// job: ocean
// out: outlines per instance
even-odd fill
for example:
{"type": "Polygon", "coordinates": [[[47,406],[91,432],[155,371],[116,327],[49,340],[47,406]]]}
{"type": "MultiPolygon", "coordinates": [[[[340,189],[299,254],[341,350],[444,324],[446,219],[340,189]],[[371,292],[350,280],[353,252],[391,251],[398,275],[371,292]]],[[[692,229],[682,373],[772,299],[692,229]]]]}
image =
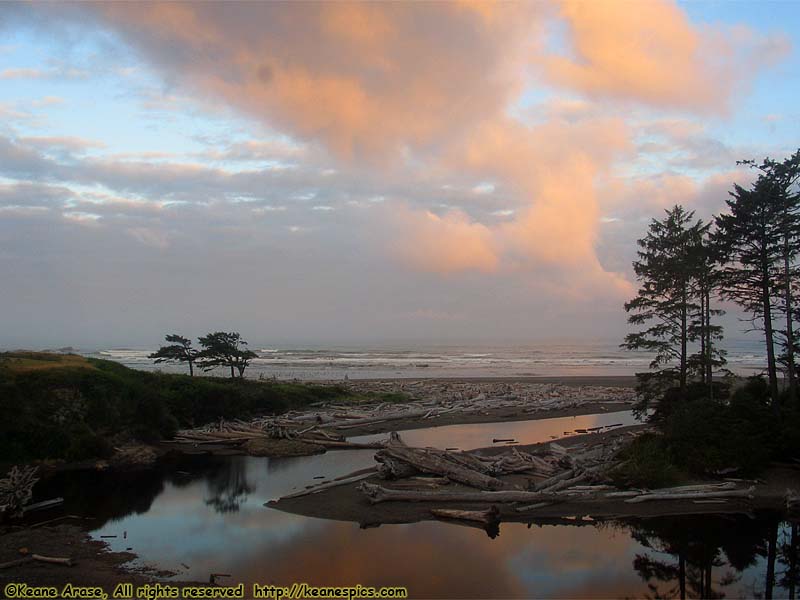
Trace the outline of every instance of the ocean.
{"type": "MultiPolygon", "coordinates": [[[[353,347],[323,346],[272,347],[265,345],[249,344],[258,355],[244,374],[249,378],[266,378],[312,380],[334,380],[376,378],[448,378],[481,377],[572,376],[624,376],[647,370],[653,355],[645,352],[631,352],[620,349],[617,342],[583,342],[579,343],[540,343],[521,346],[456,345],[400,346],[382,345],[353,347]]],[[[154,364],[147,356],[157,348],[137,348],[80,349],[80,354],[117,361],[132,368],[170,372],[187,372],[186,365],[154,364]]],[[[739,375],[750,375],[763,371],[766,360],[764,349],[755,339],[726,342],[728,369],[739,375]]],[[[221,369],[213,374],[228,375],[221,369]]]]}

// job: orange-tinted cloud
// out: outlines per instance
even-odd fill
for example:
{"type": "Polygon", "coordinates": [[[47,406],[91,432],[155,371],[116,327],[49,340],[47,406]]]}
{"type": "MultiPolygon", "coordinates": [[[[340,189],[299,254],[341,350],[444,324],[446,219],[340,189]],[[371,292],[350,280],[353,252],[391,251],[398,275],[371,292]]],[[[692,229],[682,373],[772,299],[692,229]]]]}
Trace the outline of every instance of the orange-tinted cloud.
{"type": "Polygon", "coordinates": [[[458,210],[450,210],[441,217],[429,211],[412,210],[405,206],[400,206],[393,209],[391,216],[397,229],[392,243],[394,254],[407,264],[420,270],[441,273],[449,273],[467,270],[490,271],[496,268],[499,260],[495,247],[492,232],[485,226],[470,220],[466,214],[458,210]]]}
{"type": "Polygon", "coordinates": [[[496,181],[523,207],[509,223],[482,224],[468,207],[439,216],[409,203],[391,213],[397,238],[389,245],[408,264],[432,272],[519,270],[553,277],[560,267],[577,288],[589,289],[601,284],[621,294],[628,288],[621,276],[604,270],[596,251],[600,214],[596,196],[599,182],[610,176],[619,158],[631,152],[629,127],[624,118],[604,118],[601,105],[568,105],[569,119],[547,113],[543,124],[531,127],[509,116],[509,107],[532,84],[525,68],[533,58],[550,84],[593,97],[623,98],[652,106],[678,107],[702,112],[723,106],[756,66],[767,64],[786,51],[786,43],[775,37],[762,38],[742,26],[725,31],[695,26],[677,4],[659,0],[645,2],[565,0],[557,3],[373,3],[331,2],[243,4],[206,3],[101,4],[93,9],[178,84],[263,121],[272,128],[323,147],[344,164],[405,169],[412,175],[424,170],[496,181]],[[558,22],[566,23],[574,56],[556,55],[544,44],[543,28],[558,22]]]}
{"type": "Polygon", "coordinates": [[[146,9],[121,2],[97,6],[102,16],[160,66],[167,68],[171,79],[224,102],[299,137],[321,142],[339,157],[373,160],[397,156],[410,146],[418,149],[433,147],[476,122],[499,113],[519,90],[519,72],[524,60],[524,41],[536,19],[533,4],[505,4],[501,7],[483,3],[353,3],[347,2],[249,3],[232,10],[226,3],[152,3],[146,9]]]}
{"type": "Polygon", "coordinates": [[[560,14],[568,25],[573,56],[545,56],[539,62],[543,65],[545,74],[555,83],[590,95],[631,99],[653,105],[694,109],[706,112],[725,108],[733,91],[753,74],[754,69],[775,61],[787,53],[789,45],[785,38],[772,36],[761,37],[744,27],[723,31],[698,28],[690,23],[685,13],[674,3],[663,0],[633,3],[628,0],[607,0],[600,2],[585,0],[560,0],[560,14]]]}

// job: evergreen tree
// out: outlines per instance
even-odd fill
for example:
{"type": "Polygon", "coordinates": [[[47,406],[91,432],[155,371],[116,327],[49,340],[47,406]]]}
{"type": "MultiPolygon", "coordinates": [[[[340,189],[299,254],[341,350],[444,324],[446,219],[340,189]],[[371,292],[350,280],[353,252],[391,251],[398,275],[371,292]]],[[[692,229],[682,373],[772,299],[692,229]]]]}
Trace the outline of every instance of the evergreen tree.
{"type": "Polygon", "coordinates": [[[714,324],[712,317],[723,315],[724,311],[712,307],[712,302],[720,282],[720,267],[722,260],[718,248],[709,232],[711,223],[696,229],[698,237],[692,246],[694,253],[691,262],[694,268],[694,292],[699,302],[699,307],[690,325],[690,337],[700,341],[699,351],[689,358],[690,371],[694,372],[708,391],[708,398],[713,400],[713,370],[726,364],[725,356],[726,352],[716,344],[722,339],[723,327],[714,324]]]}
{"type": "Polygon", "coordinates": [[[719,215],[716,219],[718,230],[717,239],[721,250],[727,257],[728,263],[722,270],[721,292],[724,297],[737,303],[749,313],[753,328],[763,330],[767,355],[767,369],[771,402],[774,408],[778,409],[778,391],[774,315],[776,308],[775,294],[781,282],[781,265],[784,254],[784,245],[780,207],[773,194],[773,185],[763,173],[749,190],[735,184],[727,203],[731,214],[719,215]]]}
{"type": "Polygon", "coordinates": [[[783,351],[778,360],[784,365],[789,396],[792,401],[797,400],[797,369],[795,359],[797,340],[794,325],[798,311],[795,300],[797,291],[800,269],[796,263],[800,241],[800,196],[797,186],[800,175],[800,150],[780,163],[767,157],[760,165],[750,161],[742,161],[743,164],[748,164],[761,171],[766,183],[764,188],[769,196],[769,201],[774,204],[781,246],[775,294],[786,328],[775,332],[782,338],[781,343],[783,351]]]}
{"type": "Polygon", "coordinates": [[[692,327],[691,318],[700,312],[701,307],[696,301],[696,282],[700,253],[697,247],[709,226],[698,220],[693,223],[694,213],[676,205],[667,212],[662,220],[653,219],[644,238],[639,240],[638,260],[633,263],[634,270],[641,285],[636,297],[624,305],[631,325],[649,325],[644,330],[628,334],[622,347],[633,350],[646,350],[654,352],[655,356],[650,366],[654,373],[638,374],[640,391],[644,400],[642,409],[646,408],[650,401],[660,396],[667,388],[678,387],[680,399],[685,399],[689,372],[689,345],[696,337],[698,329],[692,327]]]}
{"type": "Polygon", "coordinates": [[[185,362],[189,364],[190,376],[193,376],[193,366],[198,356],[198,351],[192,347],[192,343],[190,339],[181,336],[177,334],[165,335],[165,340],[172,344],[160,347],[158,351],[149,355],[149,358],[153,359],[156,364],[164,362],[185,362]]]}

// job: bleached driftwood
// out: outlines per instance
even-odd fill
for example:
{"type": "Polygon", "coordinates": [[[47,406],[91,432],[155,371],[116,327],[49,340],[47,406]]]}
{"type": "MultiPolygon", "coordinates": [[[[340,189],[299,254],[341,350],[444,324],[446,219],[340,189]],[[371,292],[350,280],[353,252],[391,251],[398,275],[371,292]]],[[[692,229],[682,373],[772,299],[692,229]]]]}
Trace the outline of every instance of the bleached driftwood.
{"type": "Polygon", "coordinates": [[[461,456],[455,453],[451,453],[398,446],[391,446],[376,454],[376,460],[381,461],[387,457],[410,465],[420,472],[444,476],[451,480],[484,490],[496,490],[510,487],[505,482],[468,467],[467,464],[484,465],[476,459],[467,455],[461,456]]]}
{"type": "Polygon", "coordinates": [[[499,520],[499,511],[496,506],[492,506],[491,508],[479,511],[472,511],[452,509],[431,509],[431,513],[438,518],[478,522],[485,524],[497,523],[499,520]]]}
{"type": "Polygon", "coordinates": [[[728,489],[714,491],[667,493],[648,493],[624,500],[627,503],[638,503],[648,501],[659,501],[666,500],[670,501],[679,500],[691,500],[711,498],[743,498],[752,499],[755,486],[744,489],[736,489],[732,490],[728,489]]]}
{"type": "Polygon", "coordinates": [[[488,503],[486,504],[497,503],[558,501],[558,497],[551,494],[545,494],[516,490],[494,491],[435,491],[397,490],[387,488],[367,482],[363,482],[359,485],[359,489],[372,504],[389,501],[439,502],[488,503]]]}
{"type": "Polygon", "coordinates": [[[38,467],[32,466],[13,466],[9,472],[7,477],[0,480],[0,515],[7,514],[13,517],[18,517],[22,516],[25,507],[31,500],[33,493],[33,487],[39,480],[37,476],[38,471],[38,467]]]}

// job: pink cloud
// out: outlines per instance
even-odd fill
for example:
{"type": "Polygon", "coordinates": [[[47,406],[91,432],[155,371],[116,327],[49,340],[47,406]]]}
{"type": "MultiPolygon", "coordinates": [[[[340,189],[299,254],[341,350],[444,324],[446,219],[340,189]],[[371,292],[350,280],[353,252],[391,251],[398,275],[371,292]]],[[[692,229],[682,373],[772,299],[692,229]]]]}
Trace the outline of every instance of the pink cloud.
{"type": "Polygon", "coordinates": [[[652,105],[709,112],[726,108],[733,92],[752,77],[756,69],[767,66],[784,57],[790,48],[784,36],[761,36],[743,26],[725,29],[695,27],[675,3],[662,0],[632,3],[626,0],[608,0],[601,2],[582,0],[560,0],[560,15],[568,25],[572,56],[544,56],[538,60],[550,82],[593,96],[630,99],[652,105]]]}

